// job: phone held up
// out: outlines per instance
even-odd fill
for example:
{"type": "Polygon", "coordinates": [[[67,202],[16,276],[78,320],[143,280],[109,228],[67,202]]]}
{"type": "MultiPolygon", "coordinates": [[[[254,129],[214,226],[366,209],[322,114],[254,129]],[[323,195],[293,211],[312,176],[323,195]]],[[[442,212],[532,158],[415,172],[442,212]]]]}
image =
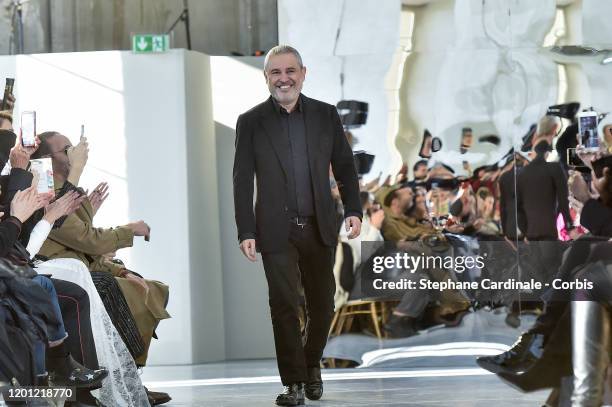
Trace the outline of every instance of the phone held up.
{"type": "Polygon", "coordinates": [[[581,112],[577,115],[578,123],[578,145],[584,146],[585,150],[593,152],[599,150],[599,146],[600,144],[597,129],[598,124],[597,119],[597,112],[593,111],[584,111],[586,112],[581,112]]]}
{"type": "Polygon", "coordinates": [[[22,145],[25,147],[31,147],[35,146],[36,142],[36,111],[24,111],[21,115],[21,135],[22,145]]]}
{"type": "Polygon", "coordinates": [[[0,110],[4,111],[9,109],[9,105],[8,96],[13,94],[14,80],[14,78],[6,78],[5,85],[4,96],[3,94],[2,104],[0,108],[0,110]]]}

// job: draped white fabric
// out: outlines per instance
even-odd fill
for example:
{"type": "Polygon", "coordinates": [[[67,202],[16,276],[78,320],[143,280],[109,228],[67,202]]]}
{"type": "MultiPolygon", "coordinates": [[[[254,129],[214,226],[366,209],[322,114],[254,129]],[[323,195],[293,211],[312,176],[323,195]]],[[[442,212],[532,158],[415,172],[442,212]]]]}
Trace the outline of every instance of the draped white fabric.
{"type": "Polygon", "coordinates": [[[81,261],[74,259],[55,259],[37,264],[36,271],[40,274],[51,274],[53,278],[64,280],[77,284],[88,293],[90,302],[91,322],[99,364],[109,370],[109,377],[104,381],[103,386],[99,391],[99,399],[104,405],[126,407],[139,406],[149,406],[148,400],[133,359],[110,319],[91,278],[90,272],[81,261]]]}

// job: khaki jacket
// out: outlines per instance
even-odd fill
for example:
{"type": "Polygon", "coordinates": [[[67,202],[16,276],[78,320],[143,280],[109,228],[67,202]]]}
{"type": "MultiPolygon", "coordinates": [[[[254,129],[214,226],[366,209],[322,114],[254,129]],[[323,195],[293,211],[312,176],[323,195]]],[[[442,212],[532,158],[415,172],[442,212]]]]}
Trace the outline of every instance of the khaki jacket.
{"type": "Polygon", "coordinates": [[[397,216],[393,215],[390,211],[385,211],[385,218],[382,227],[382,233],[385,239],[391,241],[412,240],[416,240],[424,235],[435,233],[435,229],[429,224],[424,224],[419,222],[414,218],[403,215],[397,216]]]}
{"type": "Polygon", "coordinates": [[[81,260],[91,271],[105,271],[110,272],[115,276],[119,276],[124,267],[105,260],[102,256],[115,251],[119,249],[132,246],[134,235],[130,228],[123,226],[112,228],[99,228],[93,227],[93,209],[89,201],[85,200],[79,209],[74,213],[68,216],[60,228],[52,230],[39,252],[39,254],[48,258],[72,258],[81,260]]]}

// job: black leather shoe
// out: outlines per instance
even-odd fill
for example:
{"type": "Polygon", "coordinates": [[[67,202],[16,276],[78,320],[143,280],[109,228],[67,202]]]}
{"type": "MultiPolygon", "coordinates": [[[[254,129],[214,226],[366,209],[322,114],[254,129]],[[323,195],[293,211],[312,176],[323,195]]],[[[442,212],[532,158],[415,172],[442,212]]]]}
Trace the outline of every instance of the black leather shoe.
{"type": "Polygon", "coordinates": [[[500,372],[498,375],[504,382],[514,388],[523,392],[530,392],[550,388],[555,388],[559,387],[561,377],[572,375],[571,365],[565,366],[558,364],[552,365],[538,362],[531,368],[523,373],[500,372]]]}
{"type": "Polygon", "coordinates": [[[319,367],[313,367],[307,369],[307,381],[304,385],[304,392],[306,397],[310,400],[318,400],[322,397],[323,393],[323,382],[321,376],[321,372],[319,367]]]}
{"type": "Polygon", "coordinates": [[[411,317],[407,316],[392,315],[388,323],[384,325],[384,329],[388,337],[393,338],[405,338],[419,334],[415,327],[415,319],[411,317]]]}
{"type": "Polygon", "coordinates": [[[168,402],[172,400],[168,393],[151,391],[145,387],[146,395],[147,393],[148,400],[151,406],[160,405],[168,402]]]}
{"type": "Polygon", "coordinates": [[[543,349],[544,335],[540,334],[527,333],[523,333],[509,350],[501,354],[493,356],[484,356],[477,358],[477,364],[484,369],[494,373],[506,372],[509,373],[515,373],[529,369],[532,366],[540,359],[543,353],[543,349]]]}
{"type": "Polygon", "coordinates": [[[276,401],[276,405],[283,406],[296,406],[305,404],[304,393],[304,388],[302,383],[294,383],[284,387],[284,391],[278,395],[276,401]]]}
{"type": "Polygon", "coordinates": [[[67,386],[79,388],[93,389],[100,388],[104,379],[108,376],[108,370],[103,368],[94,370],[87,368],[76,361],[69,354],[62,358],[49,358],[47,362],[49,370],[49,381],[55,386],[67,386]]]}

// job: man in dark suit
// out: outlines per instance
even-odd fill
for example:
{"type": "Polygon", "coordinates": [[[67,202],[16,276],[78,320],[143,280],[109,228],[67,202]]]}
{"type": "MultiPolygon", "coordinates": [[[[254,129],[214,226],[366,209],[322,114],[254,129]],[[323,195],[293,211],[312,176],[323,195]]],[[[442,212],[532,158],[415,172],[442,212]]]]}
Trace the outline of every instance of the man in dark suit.
{"type": "Polygon", "coordinates": [[[534,146],[535,158],[518,173],[517,180],[517,207],[519,228],[529,243],[520,246],[518,250],[528,250],[529,268],[538,274],[530,276],[544,283],[549,283],[551,278],[556,274],[561,263],[561,257],[563,246],[559,240],[556,222],[559,212],[563,217],[566,229],[570,231],[574,229],[569,209],[567,179],[560,164],[556,162],[547,162],[546,157],[551,148],[547,140],[543,138],[534,146]]]}
{"type": "Polygon", "coordinates": [[[329,165],[338,182],[344,207],[345,226],[351,239],[359,235],[362,215],[359,197],[359,187],[352,152],[345,137],[340,119],[334,106],[301,95],[306,69],[297,50],[288,46],[277,46],[270,50],[265,58],[264,75],[272,97],[239,116],[236,128],[236,150],[233,170],[235,214],[241,250],[249,260],[256,261],[256,250],[261,252],[269,290],[269,299],[279,372],[285,389],[276,399],[277,405],[298,405],[304,403],[304,394],[311,400],[320,399],[323,389],[319,366],[334,311],[335,282],[333,275],[334,248],[338,240],[338,228],[329,179],[329,165]],[[298,282],[303,286],[307,312],[306,336],[303,344],[298,319],[298,282]],[[257,180],[257,198],[253,212],[254,176],[257,180]]]}
{"type": "Polygon", "coordinates": [[[568,230],[572,228],[569,207],[567,179],[559,162],[546,162],[546,156],[552,149],[547,140],[542,139],[534,146],[535,158],[518,173],[517,182],[517,198],[519,227],[525,236],[530,240],[558,240],[558,233],[556,225],[557,215],[561,213],[567,226],[568,230]]]}

